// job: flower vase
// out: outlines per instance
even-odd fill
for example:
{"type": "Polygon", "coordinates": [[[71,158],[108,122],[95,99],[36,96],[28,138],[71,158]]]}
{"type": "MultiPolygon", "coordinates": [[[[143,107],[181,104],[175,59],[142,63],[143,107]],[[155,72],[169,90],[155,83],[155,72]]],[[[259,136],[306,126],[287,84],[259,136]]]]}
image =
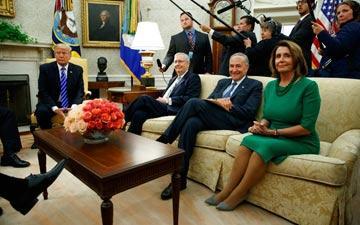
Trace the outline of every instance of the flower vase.
{"type": "Polygon", "coordinates": [[[108,137],[110,133],[111,132],[107,132],[97,131],[97,130],[95,131],[87,132],[83,134],[84,142],[87,144],[98,144],[106,142],[110,139],[108,137]]]}

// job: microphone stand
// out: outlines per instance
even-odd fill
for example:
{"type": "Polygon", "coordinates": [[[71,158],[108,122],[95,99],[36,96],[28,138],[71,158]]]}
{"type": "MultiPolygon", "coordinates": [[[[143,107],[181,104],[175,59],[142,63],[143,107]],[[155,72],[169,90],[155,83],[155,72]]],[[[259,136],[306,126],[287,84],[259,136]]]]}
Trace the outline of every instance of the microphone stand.
{"type": "Polygon", "coordinates": [[[214,14],[213,14],[207,9],[195,1],[193,0],[189,0],[192,2],[208,13],[210,15],[216,19],[232,31],[238,35],[244,38],[244,39],[249,38],[235,30],[234,28],[229,25],[217,16],[214,14]]]}

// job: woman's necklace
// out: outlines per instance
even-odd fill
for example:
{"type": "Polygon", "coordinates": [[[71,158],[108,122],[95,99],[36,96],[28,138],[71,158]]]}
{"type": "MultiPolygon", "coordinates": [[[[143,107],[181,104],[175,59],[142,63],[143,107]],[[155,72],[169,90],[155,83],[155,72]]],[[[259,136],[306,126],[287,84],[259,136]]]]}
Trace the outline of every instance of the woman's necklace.
{"type": "Polygon", "coordinates": [[[284,87],[280,86],[280,80],[281,82],[280,77],[278,80],[277,78],[276,88],[276,92],[277,96],[282,96],[286,94],[292,87],[293,86],[296,79],[296,78],[294,75],[292,79],[290,82],[287,86],[284,87]]]}

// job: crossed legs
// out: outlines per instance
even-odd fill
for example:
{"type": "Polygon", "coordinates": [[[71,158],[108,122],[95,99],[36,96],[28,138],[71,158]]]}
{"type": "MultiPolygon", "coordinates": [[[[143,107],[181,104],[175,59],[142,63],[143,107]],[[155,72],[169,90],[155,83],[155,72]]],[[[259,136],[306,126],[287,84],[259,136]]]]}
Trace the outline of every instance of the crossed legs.
{"type": "Polygon", "coordinates": [[[228,182],[225,186],[223,190],[216,195],[214,200],[218,203],[225,203],[229,211],[233,209],[244,200],[249,190],[259,182],[264,176],[266,171],[267,165],[257,153],[241,145],[238,153],[237,153],[228,182]]]}

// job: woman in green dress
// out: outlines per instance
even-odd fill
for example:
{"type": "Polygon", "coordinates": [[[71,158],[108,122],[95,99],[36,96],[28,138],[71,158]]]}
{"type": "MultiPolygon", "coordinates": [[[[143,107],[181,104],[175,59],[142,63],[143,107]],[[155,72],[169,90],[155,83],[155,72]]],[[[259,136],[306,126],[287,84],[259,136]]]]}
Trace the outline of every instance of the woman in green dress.
{"type": "Polygon", "coordinates": [[[239,204],[246,199],[249,189],[254,186],[264,177],[268,163],[271,161],[277,164],[284,160],[288,155],[303,154],[318,154],[320,146],[319,142],[319,138],[315,130],[315,126],[320,108],[320,97],[317,84],[304,76],[307,72],[307,66],[300,47],[292,41],[280,41],[274,49],[272,53],[269,65],[272,72],[278,79],[269,82],[264,92],[264,113],[262,121],[254,121],[254,125],[248,129],[251,134],[244,138],[235,159],[228,183],[221,192],[208,198],[205,202],[211,205],[216,205],[217,210],[228,211],[232,210],[239,204]]]}

